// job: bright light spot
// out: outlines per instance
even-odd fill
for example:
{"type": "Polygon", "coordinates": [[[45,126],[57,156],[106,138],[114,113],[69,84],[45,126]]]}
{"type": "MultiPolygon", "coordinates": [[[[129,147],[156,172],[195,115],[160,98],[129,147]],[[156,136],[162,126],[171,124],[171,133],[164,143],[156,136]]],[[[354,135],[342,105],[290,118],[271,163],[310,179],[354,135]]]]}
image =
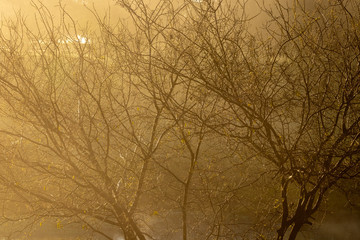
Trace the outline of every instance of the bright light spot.
{"type": "Polygon", "coordinates": [[[67,44],[76,42],[82,44],[90,44],[91,42],[91,40],[83,36],[80,35],[76,35],[78,36],[71,38],[73,37],[68,37],[64,39],[60,39],[56,42],[63,44],[67,44]]]}
{"type": "Polygon", "coordinates": [[[91,41],[87,39],[87,38],[80,35],[77,35],[78,42],[81,44],[91,43],[89,42],[91,41]]]}

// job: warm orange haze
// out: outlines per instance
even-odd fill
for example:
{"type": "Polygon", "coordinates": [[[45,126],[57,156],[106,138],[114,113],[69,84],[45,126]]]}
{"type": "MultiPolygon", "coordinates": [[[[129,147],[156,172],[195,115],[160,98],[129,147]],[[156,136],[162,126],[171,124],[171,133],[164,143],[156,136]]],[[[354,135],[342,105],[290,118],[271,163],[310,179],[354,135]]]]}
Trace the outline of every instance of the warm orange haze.
{"type": "Polygon", "coordinates": [[[0,46],[0,239],[41,239],[182,240],[298,240],[317,239],[350,240],[359,239],[360,210],[360,4],[358,0],[332,0],[314,1],[294,0],[250,1],[238,0],[115,0],[12,1],[0,0],[1,27],[0,46]]]}

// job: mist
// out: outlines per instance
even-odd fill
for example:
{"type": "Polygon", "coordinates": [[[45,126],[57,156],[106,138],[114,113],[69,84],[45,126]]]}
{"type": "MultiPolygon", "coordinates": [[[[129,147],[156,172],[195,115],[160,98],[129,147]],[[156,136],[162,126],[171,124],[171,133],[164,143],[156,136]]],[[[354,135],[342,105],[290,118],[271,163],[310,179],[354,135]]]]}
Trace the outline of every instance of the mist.
{"type": "Polygon", "coordinates": [[[109,239],[113,240],[190,239],[336,240],[359,239],[360,209],[359,192],[360,154],[360,84],[358,80],[360,71],[360,4],[355,0],[330,4],[326,1],[246,1],[220,1],[80,0],[16,1],[0,0],[0,207],[0,239],[109,239]]]}

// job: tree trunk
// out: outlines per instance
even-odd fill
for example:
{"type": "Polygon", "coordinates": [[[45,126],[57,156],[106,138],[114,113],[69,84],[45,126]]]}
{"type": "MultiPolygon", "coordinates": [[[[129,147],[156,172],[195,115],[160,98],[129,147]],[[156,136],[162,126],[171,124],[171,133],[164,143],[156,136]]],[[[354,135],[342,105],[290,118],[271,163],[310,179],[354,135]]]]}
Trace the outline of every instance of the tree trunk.
{"type": "Polygon", "coordinates": [[[277,231],[278,235],[277,236],[277,240],[283,240],[284,238],[284,236],[288,228],[287,226],[283,226],[278,230],[277,231]]]}
{"type": "Polygon", "coordinates": [[[295,224],[292,230],[288,239],[289,240],[295,240],[297,235],[298,234],[300,230],[303,225],[303,223],[295,223],[295,224]]]}
{"type": "Polygon", "coordinates": [[[138,239],[136,235],[132,229],[130,228],[128,228],[122,231],[124,231],[124,239],[127,240],[136,240],[138,239]]]}

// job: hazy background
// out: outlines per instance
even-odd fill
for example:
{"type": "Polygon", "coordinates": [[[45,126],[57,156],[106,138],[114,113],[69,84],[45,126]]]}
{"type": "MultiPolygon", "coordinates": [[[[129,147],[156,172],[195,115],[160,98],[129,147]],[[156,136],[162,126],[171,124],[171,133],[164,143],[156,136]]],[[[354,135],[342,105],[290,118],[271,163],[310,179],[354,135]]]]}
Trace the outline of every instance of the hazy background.
{"type": "MultiPolygon", "coordinates": [[[[360,216],[358,211],[352,211],[348,208],[344,208],[345,200],[341,200],[334,210],[337,213],[330,214],[325,218],[324,223],[317,231],[309,230],[309,235],[303,237],[305,239],[360,239],[360,216]]],[[[126,13],[118,6],[115,6],[115,0],[61,0],[62,3],[71,15],[80,25],[84,25],[88,22],[94,21],[92,14],[84,6],[83,8],[84,3],[90,8],[96,9],[100,15],[104,15],[106,12],[110,13],[112,19],[116,19],[126,17],[126,13]]],[[[4,18],[15,17],[19,12],[25,16],[30,20],[34,18],[35,10],[31,5],[31,0],[0,0],[0,10],[1,22],[4,18]]],[[[44,2],[51,12],[52,11],[55,19],[59,17],[59,11],[55,9],[59,4],[59,0],[46,0],[44,2]]],[[[255,16],[259,11],[255,0],[249,1],[248,10],[248,14],[251,16],[255,16]]],[[[253,28],[260,27],[266,20],[263,16],[259,16],[254,21],[252,25],[253,28]]],[[[308,7],[310,8],[315,0],[306,1],[308,7]]],[[[272,0],[265,0],[267,5],[271,5],[272,0]]],[[[290,3],[293,0],[286,0],[290,3]]]]}

